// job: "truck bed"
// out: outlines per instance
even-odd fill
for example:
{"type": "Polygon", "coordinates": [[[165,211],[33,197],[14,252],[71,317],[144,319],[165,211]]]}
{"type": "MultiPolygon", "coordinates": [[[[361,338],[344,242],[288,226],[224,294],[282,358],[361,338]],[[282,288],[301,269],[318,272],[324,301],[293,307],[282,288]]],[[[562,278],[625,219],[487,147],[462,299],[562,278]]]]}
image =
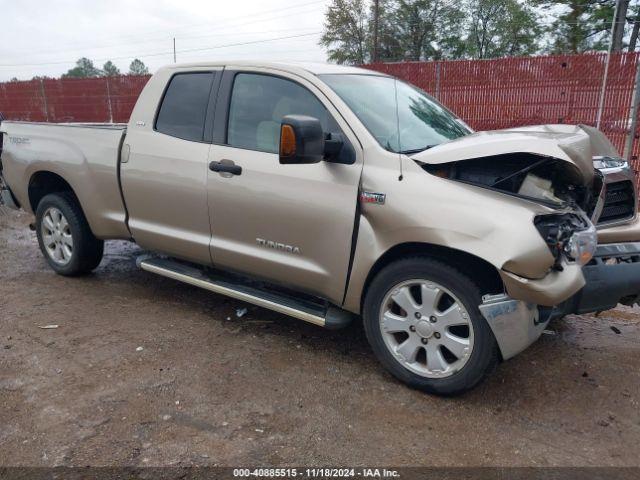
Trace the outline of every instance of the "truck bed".
{"type": "Polygon", "coordinates": [[[100,238],[129,238],[125,222],[126,212],[120,189],[119,172],[120,150],[126,134],[126,124],[74,123],[58,123],[3,121],[0,128],[3,135],[2,176],[22,208],[29,212],[33,211],[31,201],[39,183],[64,179],[77,195],[93,232],[100,238]]]}

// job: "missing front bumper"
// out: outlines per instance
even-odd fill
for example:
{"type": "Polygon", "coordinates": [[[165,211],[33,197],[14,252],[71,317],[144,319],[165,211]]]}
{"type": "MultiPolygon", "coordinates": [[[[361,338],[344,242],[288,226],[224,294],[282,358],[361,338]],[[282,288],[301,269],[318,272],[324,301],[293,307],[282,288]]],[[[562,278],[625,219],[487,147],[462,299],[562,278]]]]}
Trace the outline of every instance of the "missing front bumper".
{"type": "Polygon", "coordinates": [[[632,304],[638,301],[640,297],[640,241],[627,243],[599,245],[593,260],[590,264],[583,267],[583,272],[586,282],[585,286],[578,293],[554,309],[553,316],[557,317],[569,314],[581,314],[608,310],[615,307],[619,303],[632,304]]]}
{"type": "Polygon", "coordinates": [[[503,294],[501,295],[488,295],[483,297],[483,302],[479,307],[481,313],[487,321],[495,337],[504,360],[511,358],[521,352],[538,339],[549,321],[548,317],[542,318],[536,305],[513,299],[503,294]]]}

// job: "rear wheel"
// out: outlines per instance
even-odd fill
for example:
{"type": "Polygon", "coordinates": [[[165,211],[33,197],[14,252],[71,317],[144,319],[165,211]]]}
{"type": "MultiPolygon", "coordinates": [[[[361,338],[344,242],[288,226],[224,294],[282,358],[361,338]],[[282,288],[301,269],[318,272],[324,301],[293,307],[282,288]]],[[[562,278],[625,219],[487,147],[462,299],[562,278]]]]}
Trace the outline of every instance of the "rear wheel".
{"type": "Polygon", "coordinates": [[[395,377],[415,388],[442,395],[455,395],[474,387],[494,368],[498,359],[497,345],[490,328],[478,309],[482,300],[478,287],[466,276],[455,269],[435,260],[424,257],[416,257],[398,261],[384,268],[373,280],[365,298],[363,317],[366,335],[378,359],[395,377]]]}
{"type": "Polygon", "coordinates": [[[36,210],[36,231],[40,248],[52,269],[61,275],[72,276],[88,273],[97,267],[102,258],[104,242],[96,238],[91,231],[84,215],[75,197],[71,193],[63,192],[47,195],[41,199],[36,210]]]}

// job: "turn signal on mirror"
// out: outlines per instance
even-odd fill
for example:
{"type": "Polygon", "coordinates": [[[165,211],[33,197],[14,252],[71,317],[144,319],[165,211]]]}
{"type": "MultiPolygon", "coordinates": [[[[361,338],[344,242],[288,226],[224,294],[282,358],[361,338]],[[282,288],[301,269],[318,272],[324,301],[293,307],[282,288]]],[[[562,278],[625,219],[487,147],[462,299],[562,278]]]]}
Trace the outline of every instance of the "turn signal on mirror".
{"type": "Polygon", "coordinates": [[[281,128],[280,147],[280,156],[285,157],[289,157],[295,155],[296,151],[296,139],[294,130],[292,126],[287,124],[283,124],[281,128]]]}

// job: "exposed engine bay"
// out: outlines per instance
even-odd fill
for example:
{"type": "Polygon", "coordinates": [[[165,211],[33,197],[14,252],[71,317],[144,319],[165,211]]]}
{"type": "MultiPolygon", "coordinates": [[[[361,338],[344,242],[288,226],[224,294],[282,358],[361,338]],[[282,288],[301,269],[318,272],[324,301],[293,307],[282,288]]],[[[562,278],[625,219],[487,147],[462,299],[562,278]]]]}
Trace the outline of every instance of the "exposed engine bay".
{"type": "Polygon", "coordinates": [[[554,256],[553,270],[563,271],[563,259],[583,265],[587,264],[592,258],[597,246],[597,238],[596,229],[584,212],[590,216],[596,210],[604,182],[604,176],[597,170],[592,178],[587,184],[582,174],[573,164],[553,157],[530,153],[510,153],[434,165],[419,162],[424,170],[439,177],[470,184],[531,200],[553,208],[562,209],[568,207],[575,212],[536,216],[535,223],[536,228],[554,256]]]}
{"type": "Polygon", "coordinates": [[[586,186],[580,172],[570,163],[551,157],[529,153],[508,153],[467,160],[437,164],[429,164],[418,162],[426,171],[436,176],[471,184],[536,201],[555,208],[569,206],[578,207],[590,214],[595,207],[603,183],[601,175],[595,175],[592,185],[586,186]]]}

